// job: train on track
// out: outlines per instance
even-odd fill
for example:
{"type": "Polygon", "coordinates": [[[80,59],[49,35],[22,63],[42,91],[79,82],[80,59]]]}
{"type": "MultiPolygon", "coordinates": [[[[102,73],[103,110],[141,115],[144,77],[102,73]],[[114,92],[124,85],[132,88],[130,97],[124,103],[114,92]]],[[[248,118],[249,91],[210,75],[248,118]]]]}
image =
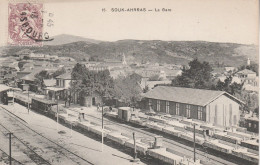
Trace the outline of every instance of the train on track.
{"type": "Polygon", "coordinates": [[[162,116],[154,115],[138,115],[138,112],[129,107],[120,107],[117,112],[107,112],[105,115],[110,118],[133,125],[149,128],[157,132],[162,134],[166,134],[170,136],[175,137],[192,142],[194,141],[193,136],[194,130],[196,134],[195,143],[201,146],[209,149],[214,150],[227,155],[231,155],[250,162],[258,163],[259,157],[259,146],[258,135],[246,131],[246,129],[239,127],[235,127],[229,130],[224,130],[220,128],[204,123],[199,123],[191,119],[185,119],[178,117],[174,117],[166,115],[160,115],[162,116]],[[193,123],[197,125],[195,131],[193,128],[193,123]]]}
{"type": "MultiPolygon", "coordinates": [[[[245,132],[239,128],[234,132],[222,132],[216,128],[205,125],[202,125],[195,130],[196,134],[196,143],[200,145],[205,146],[210,149],[245,160],[249,162],[257,164],[258,163],[258,137],[251,135],[247,137],[245,132]],[[211,137],[210,139],[205,138],[205,133],[211,137]],[[254,144],[256,140],[257,144],[254,144]]],[[[105,116],[140,126],[149,128],[159,132],[184,139],[193,142],[192,133],[193,130],[189,121],[184,121],[174,118],[169,119],[167,116],[150,116],[147,118],[140,116],[136,117],[136,111],[132,113],[127,112],[127,110],[123,108],[117,112],[106,112],[105,116]]],[[[182,157],[173,150],[166,148],[156,148],[154,144],[155,142],[141,140],[136,142],[137,151],[154,158],[170,164],[179,164],[183,165],[188,164],[200,164],[198,160],[195,162],[189,158],[182,157]]],[[[58,104],[54,102],[46,99],[31,98],[31,109],[49,116],[54,116],[56,113],[49,108],[58,104]]],[[[106,139],[129,148],[133,148],[133,140],[130,138],[118,132],[104,128],[103,134],[106,139]]],[[[102,129],[98,126],[92,123],[76,121],[78,122],[72,124],[75,126],[98,135],[102,135],[102,129]]],[[[58,116],[65,122],[70,123],[70,121],[67,121],[66,114],[62,114],[58,116]]]]}

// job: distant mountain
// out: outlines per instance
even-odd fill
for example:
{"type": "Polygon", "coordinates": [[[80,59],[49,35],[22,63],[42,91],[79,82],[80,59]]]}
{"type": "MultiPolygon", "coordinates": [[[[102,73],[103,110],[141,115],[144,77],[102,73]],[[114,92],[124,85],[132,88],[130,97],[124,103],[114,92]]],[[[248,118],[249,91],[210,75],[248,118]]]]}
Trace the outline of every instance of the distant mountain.
{"type": "MultiPolygon", "coordinates": [[[[120,60],[123,54],[125,54],[127,63],[138,62],[143,63],[147,62],[154,63],[170,63],[174,64],[187,65],[192,59],[197,58],[202,61],[206,61],[216,66],[240,66],[246,64],[247,58],[250,58],[252,62],[258,63],[258,46],[254,45],[247,45],[231,43],[221,43],[201,41],[171,41],[149,40],[121,40],[113,42],[101,42],[103,41],[91,42],[88,38],[83,41],[80,41],[58,45],[45,45],[42,47],[8,47],[5,52],[7,55],[14,55],[22,49],[29,49],[33,52],[38,53],[42,53],[61,56],[69,56],[74,58],[79,61],[91,59],[97,60],[112,59],[120,60]]],[[[69,37],[80,39],[80,37],[75,37],[67,35],[63,35],[57,38],[71,38],[69,37]]]]}
{"type": "Polygon", "coordinates": [[[44,42],[44,45],[60,45],[74,42],[83,41],[91,43],[99,43],[100,41],[92,39],[90,39],[78,36],[71,35],[65,34],[60,34],[62,35],[58,35],[51,38],[54,38],[54,40],[48,42],[44,42]]]}

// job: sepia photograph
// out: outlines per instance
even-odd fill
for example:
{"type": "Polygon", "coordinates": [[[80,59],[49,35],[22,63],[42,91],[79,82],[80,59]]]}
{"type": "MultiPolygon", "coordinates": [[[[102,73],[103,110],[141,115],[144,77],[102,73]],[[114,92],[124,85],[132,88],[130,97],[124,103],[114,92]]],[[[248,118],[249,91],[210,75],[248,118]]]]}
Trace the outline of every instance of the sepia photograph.
{"type": "Polygon", "coordinates": [[[259,165],[259,0],[253,0],[51,0],[0,0],[0,165],[259,165]]]}

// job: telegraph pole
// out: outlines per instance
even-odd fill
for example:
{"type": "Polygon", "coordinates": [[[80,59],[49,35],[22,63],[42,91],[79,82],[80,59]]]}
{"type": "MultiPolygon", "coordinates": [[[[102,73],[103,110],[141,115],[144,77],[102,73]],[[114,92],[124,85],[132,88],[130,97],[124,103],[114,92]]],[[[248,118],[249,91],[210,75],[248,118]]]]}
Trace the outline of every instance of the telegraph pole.
{"type": "Polygon", "coordinates": [[[29,86],[28,88],[28,115],[29,113],[29,86]]]}
{"type": "Polygon", "coordinates": [[[11,149],[11,137],[13,133],[9,132],[11,133],[6,133],[9,134],[9,164],[11,165],[12,163],[11,149]]]}
{"type": "Polygon", "coordinates": [[[137,158],[136,145],[136,143],[135,132],[133,132],[134,148],[134,154],[132,162],[138,162],[141,160],[137,158]]]}
{"type": "Polygon", "coordinates": [[[194,149],[194,163],[196,159],[196,154],[195,147],[196,143],[195,142],[195,124],[193,125],[194,129],[193,128],[194,132],[194,145],[193,143],[194,149]]]}
{"type": "Polygon", "coordinates": [[[59,113],[58,112],[59,112],[58,107],[58,101],[59,97],[58,95],[57,100],[57,121],[56,128],[58,132],[58,121],[59,123],[58,118],[59,113]]]}
{"type": "Polygon", "coordinates": [[[103,120],[103,102],[102,105],[102,153],[103,151],[103,127],[104,129],[103,120]]]}
{"type": "Polygon", "coordinates": [[[13,106],[14,104],[14,88],[13,90],[13,106]]]}
{"type": "Polygon", "coordinates": [[[136,145],[135,132],[133,132],[133,136],[134,144],[134,159],[138,158],[137,157],[136,150],[136,145]]]}

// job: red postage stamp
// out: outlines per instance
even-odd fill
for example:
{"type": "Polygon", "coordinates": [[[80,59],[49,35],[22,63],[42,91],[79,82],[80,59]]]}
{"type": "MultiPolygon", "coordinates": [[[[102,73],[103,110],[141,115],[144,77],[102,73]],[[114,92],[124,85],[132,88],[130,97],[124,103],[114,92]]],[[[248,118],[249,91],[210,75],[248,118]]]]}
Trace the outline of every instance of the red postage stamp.
{"type": "Polygon", "coordinates": [[[15,4],[9,3],[8,8],[9,8],[8,13],[9,11],[8,20],[8,43],[9,45],[22,46],[41,46],[42,44],[41,39],[42,41],[43,29],[43,14],[42,12],[43,8],[43,4],[39,3],[35,4],[27,3],[17,3],[15,4]]]}

